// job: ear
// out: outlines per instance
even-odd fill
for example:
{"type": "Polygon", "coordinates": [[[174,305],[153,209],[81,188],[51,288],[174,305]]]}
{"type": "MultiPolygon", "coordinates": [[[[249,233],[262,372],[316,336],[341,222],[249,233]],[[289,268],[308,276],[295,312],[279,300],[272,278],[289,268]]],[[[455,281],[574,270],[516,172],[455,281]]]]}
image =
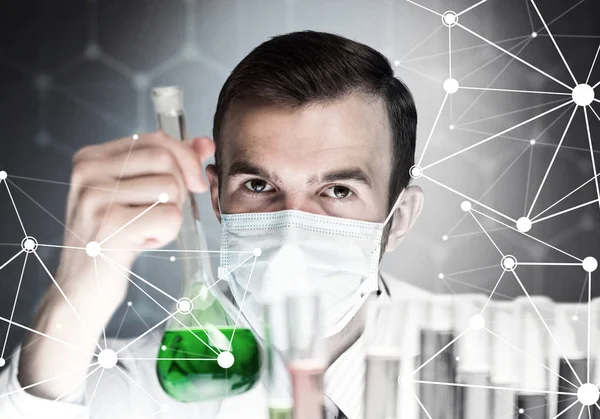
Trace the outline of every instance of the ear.
{"type": "Polygon", "coordinates": [[[404,192],[403,199],[399,204],[389,222],[391,223],[390,233],[385,251],[389,253],[393,251],[400,245],[408,231],[412,228],[421,212],[424,200],[423,190],[418,186],[408,186],[404,192]]]}
{"type": "Polygon", "coordinates": [[[219,182],[217,170],[215,164],[209,164],[206,168],[206,174],[209,181],[209,191],[213,210],[219,222],[221,222],[221,216],[219,206],[219,182]]]}

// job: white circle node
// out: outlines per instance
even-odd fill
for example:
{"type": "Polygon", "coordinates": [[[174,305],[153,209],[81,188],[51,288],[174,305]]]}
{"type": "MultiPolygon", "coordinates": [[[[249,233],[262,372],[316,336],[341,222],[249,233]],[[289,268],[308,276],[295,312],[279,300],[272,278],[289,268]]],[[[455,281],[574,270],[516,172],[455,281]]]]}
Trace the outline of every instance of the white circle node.
{"type": "Polygon", "coordinates": [[[458,16],[455,12],[451,11],[446,11],[442,16],[442,21],[445,26],[450,27],[455,26],[458,22],[458,16]]]}
{"type": "Polygon", "coordinates": [[[451,124],[450,126],[449,124],[449,129],[452,130],[456,127],[455,126],[451,124]]]}
{"type": "Polygon", "coordinates": [[[394,63],[394,64],[396,67],[400,65],[400,61],[399,60],[395,60],[394,63]]]}
{"type": "Polygon", "coordinates": [[[193,303],[190,299],[186,298],[181,298],[177,303],[177,309],[180,313],[187,314],[191,312],[193,307],[193,303]]]}
{"type": "Polygon", "coordinates": [[[3,180],[7,178],[7,172],[5,171],[0,171],[0,180],[3,180]]]}
{"type": "Polygon", "coordinates": [[[447,241],[448,240],[448,236],[447,235],[443,235],[442,238],[443,241],[447,241]]]}
{"type": "Polygon", "coordinates": [[[470,201],[463,201],[460,206],[461,208],[464,212],[468,212],[472,209],[472,205],[470,201]]]}
{"type": "Polygon", "coordinates": [[[1,367],[5,366],[6,362],[4,358],[0,358],[0,367],[1,367]]]}
{"type": "Polygon", "coordinates": [[[444,279],[444,274],[443,273],[439,273],[438,276],[439,279],[444,279]]]}
{"type": "Polygon", "coordinates": [[[224,351],[219,354],[217,359],[218,365],[222,368],[227,369],[231,367],[234,363],[234,356],[231,352],[227,351],[224,351]]]}
{"type": "Polygon", "coordinates": [[[162,345],[161,348],[162,351],[166,351],[167,350],[167,346],[166,345],[162,345]]]}
{"type": "Polygon", "coordinates": [[[535,32],[532,32],[531,36],[532,38],[536,38],[538,36],[537,32],[533,31],[535,32]]]}
{"type": "Polygon", "coordinates": [[[85,249],[88,256],[93,257],[97,257],[101,252],[101,246],[98,242],[94,241],[92,241],[87,244],[85,249]]]}
{"type": "Polygon", "coordinates": [[[170,409],[169,405],[165,404],[164,403],[161,407],[161,412],[166,413],[167,411],[168,413],[170,409]]]}
{"type": "Polygon", "coordinates": [[[521,232],[527,232],[531,229],[532,225],[532,221],[528,218],[526,217],[522,217],[517,220],[516,225],[517,229],[521,232]]]}
{"type": "Polygon", "coordinates": [[[580,403],[587,406],[593,405],[599,400],[600,396],[600,391],[597,386],[591,383],[585,383],[578,388],[577,394],[577,398],[580,403]]]}
{"type": "Polygon", "coordinates": [[[21,244],[22,250],[28,253],[31,253],[37,250],[38,244],[37,240],[34,237],[28,236],[22,240],[21,244]]]}
{"type": "Polygon", "coordinates": [[[170,256],[169,260],[172,262],[175,262],[176,261],[176,257],[174,256],[170,256]]]}
{"type": "Polygon", "coordinates": [[[515,257],[510,255],[507,255],[502,258],[501,264],[504,270],[509,271],[513,271],[517,265],[517,261],[515,257]]]}
{"type": "Polygon", "coordinates": [[[106,369],[110,369],[114,367],[117,363],[118,358],[116,352],[110,349],[104,349],[99,353],[98,358],[98,362],[101,367],[106,369]]]}
{"type": "Polygon", "coordinates": [[[574,102],[579,106],[586,106],[590,105],[593,101],[595,97],[594,89],[590,85],[586,84],[579,84],[573,89],[572,96],[574,102]]]}
{"type": "Polygon", "coordinates": [[[469,322],[472,329],[477,330],[478,330],[482,329],[485,325],[485,320],[482,315],[473,315],[475,316],[471,317],[470,322],[469,322]]]}
{"type": "Polygon", "coordinates": [[[535,145],[536,144],[536,140],[535,139],[531,139],[530,142],[531,145],[535,145]]]}
{"type": "Polygon", "coordinates": [[[409,174],[413,179],[417,179],[421,177],[423,174],[423,170],[420,166],[416,165],[413,165],[409,170],[409,174]]]}
{"type": "Polygon", "coordinates": [[[161,203],[165,203],[169,201],[169,195],[166,193],[160,193],[158,197],[159,202],[161,203]]]}
{"type": "Polygon", "coordinates": [[[587,257],[583,259],[582,265],[583,269],[588,272],[592,272],[596,270],[598,266],[598,262],[596,258],[592,257],[587,257]]]}
{"type": "Polygon", "coordinates": [[[579,316],[576,315],[572,316],[572,320],[575,321],[579,320],[578,319],[578,317],[579,316]]]}
{"type": "Polygon", "coordinates": [[[132,138],[134,141],[139,139],[139,135],[137,134],[133,134],[132,138]]]}
{"type": "Polygon", "coordinates": [[[131,307],[132,306],[132,302],[130,301],[128,301],[127,304],[127,306],[131,307]]]}
{"type": "Polygon", "coordinates": [[[449,78],[444,81],[443,86],[444,90],[449,94],[452,94],[457,92],[459,88],[459,84],[457,80],[453,78],[449,78]]]}
{"type": "Polygon", "coordinates": [[[256,257],[258,257],[262,255],[262,250],[260,248],[257,248],[253,249],[253,255],[256,257]]]}
{"type": "Polygon", "coordinates": [[[459,362],[460,361],[460,357],[458,356],[456,356],[455,359],[456,362],[459,362]]]}
{"type": "Polygon", "coordinates": [[[407,375],[399,377],[399,384],[404,385],[410,384],[413,380],[411,376],[410,375],[407,375]]]}
{"type": "Polygon", "coordinates": [[[522,408],[521,407],[518,411],[519,414],[524,414],[525,410],[522,408]]]}

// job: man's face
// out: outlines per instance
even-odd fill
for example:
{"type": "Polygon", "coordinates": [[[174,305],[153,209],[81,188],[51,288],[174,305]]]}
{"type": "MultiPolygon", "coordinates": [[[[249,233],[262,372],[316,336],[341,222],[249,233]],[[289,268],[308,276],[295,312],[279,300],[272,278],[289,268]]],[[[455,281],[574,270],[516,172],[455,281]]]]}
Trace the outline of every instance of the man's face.
{"type": "Polygon", "coordinates": [[[213,207],[219,218],[217,203],[220,182],[221,211],[225,213],[268,212],[292,209],[318,214],[368,221],[381,222],[386,218],[391,167],[392,142],[384,101],[365,98],[359,95],[352,95],[345,99],[324,105],[312,104],[292,110],[288,110],[255,102],[237,102],[229,110],[220,141],[221,176],[217,177],[213,167],[208,169],[213,207]]]}

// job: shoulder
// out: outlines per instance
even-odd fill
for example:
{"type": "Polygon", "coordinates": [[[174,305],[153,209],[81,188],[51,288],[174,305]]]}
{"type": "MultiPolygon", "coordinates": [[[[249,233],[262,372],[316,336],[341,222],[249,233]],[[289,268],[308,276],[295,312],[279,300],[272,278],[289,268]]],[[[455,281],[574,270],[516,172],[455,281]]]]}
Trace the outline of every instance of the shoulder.
{"type": "Polygon", "coordinates": [[[391,298],[392,300],[401,299],[409,297],[413,298],[426,297],[432,294],[428,291],[418,286],[402,280],[392,274],[382,271],[381,274],[382,277],[390,291],[391,298]]]}

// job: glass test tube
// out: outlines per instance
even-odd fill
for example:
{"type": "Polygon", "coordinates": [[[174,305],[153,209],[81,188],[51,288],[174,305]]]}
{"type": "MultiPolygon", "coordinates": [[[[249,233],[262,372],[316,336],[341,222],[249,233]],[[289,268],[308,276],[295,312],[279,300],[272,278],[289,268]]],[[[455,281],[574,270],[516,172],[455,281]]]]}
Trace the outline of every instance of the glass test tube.
{"type": "Polygon", "coordinates": [[[482,294],[462,294],[455,297],[455,333],[459,334],[468,329],[470,330],[456,342],[459,360],[457,366],[457,382],[463,386],[457,388],[458,417],[462,419],[473,419],[491,417],[492,390],[479,386],[490,386],[490,369],[491,371],[489,334],[482,327],[484,317],[480,316],[488,297],[482,294]]]}
{"type": "Polygon", "coordinates": [[[266,373],[268,400],[268,405],[269,419],[292,419],[293,407],[293,402],[291,388],[290,376],[285,363],[285,359],[288,339],[288,330],[285,324],[285,307],[280,297],[277,299],[270,299],[265,303],[264,308],[266,356],[266,373]]]}
{"type": "MultiPolygon", "coordinates": [[[[486,328],[497,336],[490,335],[491,347],[491,382],[494,387],[517,388],[518,378],[517,356],[521,356],[518,352],[518,331],[515,327],[516,321],[512,301],[490,301],[485,313],[490,313],[486,316],[486,328]]],[[[502,390],[494,389],[492,403],[492,419],[507,419],[513,417],[516,410],[516,390],[502,390]]]]}
{"type": "Polygon", "coordinates": [[[321,330],[321,302],[317,293],[312,291],[289,294],[284,300],[286,311],[287,328],[290,332],[288,336],[289,344],[287,365],[291,378],[293,399],[293,419],[323,419],[325,414],[324,405],[323,379],[327,364],[327,358],[321,330]]]}
{"type": "Polygon", "coordinates": [[[381,302],[376,300],[368,304],[364,335],[366,347],[365,414],[365,418],[374,419],[394,419],[398,417],[398,398],[401,357],[403,336],[401,327],[405,316],[404,312],[406,308],[401,302],[395,303],[389,301],[381,302]]]}
{"type": "MultiPolygon", "coordinates": [[[[404,301],[405,306],[401,323],[403,338],[400,371],[401,377],[411,377],[419,366],[421,343],[421,324],[425,310],[425,300],[412,298],[404,301]]],[[[398,417],[404,419],[418,419],[422,410],[417,401],[418,391],[418,384],[414,377],[410,380],[401,380],[400,386],[398,390],[398,417]]]]}
{"type": "Polygon", "coordinates": [[[518,357],[519,387],[525,391],[519,391],[517,398],[517,418],[547,419],[552,401],[545,392],[549,390],[549,372],[538,364],[548,365],[550,358],[550,345],[554,346],[545,327],[533,307],[532,302],[544,319],[549,328],[553,327],[554,310],[552,300],[546,297],[538,296],[531,297],[532,303],[527,296],[520,296],[514,300],[515,309],[516,325],[519,331],[519,348],[529,356],[522,356],[518,357]],[[529,359],[537,359],[539,363],[534,363],[529,359]]]}
{"type": "MultiPolygon", "coordinates": [[[[454,324],[453,295],[437,295],[432,297],[426,302],[423,324],[426,328],[421,331],[421,353],[419,365],[423,364],[431,359],[432,360],[419,370],[419,380],[434,383],[443,382],[456,383],[456,362],[453,344],[447,347],[454,338],[453,328],[454,324]],[[445,348],[439,355],[435,356],[437,352],[445,348]]],[[[445,419],[456,419],[456,387],[424,383],[419,384],[419,399],[428,412],[421,410],[420,419],[434,418],[445,419]]]]}
{"type": "MultiPolygon", "coordinates": [[[[562,352],[559,356],[558,374],[565,379],[553,377],[553,387],[564,393],[576,393],[580,379],[582,383],[588,382],[587,336],[588,330],[588,304],[575,303],[571,304],[560,303],[555,305],[555,336],[561,347],[562,352]]],[[[565,394],[557,394],[556,412],[551,412],[551,415],[555,415],[567,408],[575,401],[575,397],[565,394]]],[[[568,409],[560,417],[565,419],[575,419],[579,418],[580,409],[568,409]]],[[[586,408],[581,415],[581,419],[591,419],[586,408]]],[[[593,366],[590,359],[590,381],[593,376],[593,366]]],[[[594,412],[598,409],[594,407],[594,412]]]]}

